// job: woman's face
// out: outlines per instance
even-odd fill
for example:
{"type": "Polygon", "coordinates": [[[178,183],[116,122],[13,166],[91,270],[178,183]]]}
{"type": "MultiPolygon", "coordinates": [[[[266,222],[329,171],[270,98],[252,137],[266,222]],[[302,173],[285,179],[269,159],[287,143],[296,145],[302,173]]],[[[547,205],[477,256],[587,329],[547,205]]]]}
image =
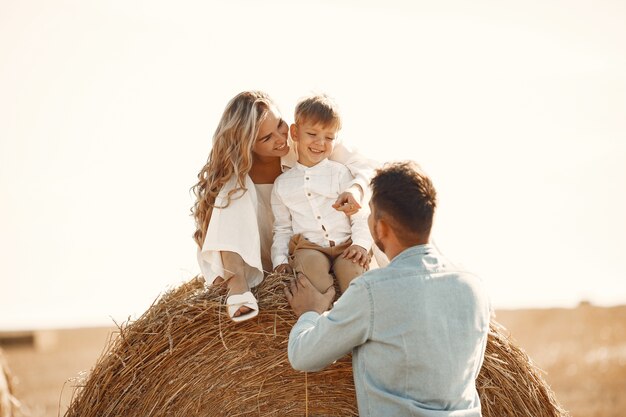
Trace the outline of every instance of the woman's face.
{"type": "Polygon", "coordinates": [[[280,114],[274,106],[271,106],[265,119],[260,126],[259,133],[252,148],[252,152],[258,156],[267,157],[284,157],[289,151],[289,146],[287,141],[289,128],[285,121],[281,118],[280,114]]]}

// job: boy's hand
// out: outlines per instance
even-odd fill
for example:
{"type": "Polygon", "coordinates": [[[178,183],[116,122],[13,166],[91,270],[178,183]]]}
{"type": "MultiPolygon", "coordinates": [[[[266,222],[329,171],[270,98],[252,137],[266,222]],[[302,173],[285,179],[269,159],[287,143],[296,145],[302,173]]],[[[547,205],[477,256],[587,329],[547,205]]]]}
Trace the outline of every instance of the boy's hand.
{"type": "Polygon", "coordinates": [[[297,277],[289,285],[284,288],[286,298],[297,317],[299,317],[306,312],[310,311],[314,311],[321,314],[330,308],[335,295],[334,287],[332,286],[324,293],[320,293],[310,282],[303,273],[299,273],[297,277]]]}
{"type": "Polygon", "coordinates": [[[278,265],[275,269],[274,267],[274,272],[279,273],[293,274],[293,270],[292,267],[288,264],[286,263],[278,265]]]}
{"type": "Polygon", "coordinates": [[[343,212],[349,216],[353,215],[357,213],[361,207],[358,201],[359,199],[356,195],[359,191],[352,188],[344,192],[339,195],[336,202],[331,206],[337,210],[343,212]]]}
{"type": "Polygon", "coordinates": [[[368,269],[370,261],[370,257],[368,251],[364,248],[358,245],[352,245],[343,251],[342,256],[347,259],[353,259],[353,263],[359,263],[359,265],[368,269]]]}

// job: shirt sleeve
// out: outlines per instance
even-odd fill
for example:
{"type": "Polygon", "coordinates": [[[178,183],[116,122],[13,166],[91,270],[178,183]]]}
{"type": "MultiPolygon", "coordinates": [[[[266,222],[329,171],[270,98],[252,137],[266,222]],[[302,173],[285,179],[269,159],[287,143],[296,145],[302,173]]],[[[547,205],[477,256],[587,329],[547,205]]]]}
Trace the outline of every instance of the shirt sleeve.
{"type": "Polygon", "coordinates": [[[354,178],[353,183],[361,186],[362,196],[365,196],[368,190],[370,181],[373,176],[375,170],[380,164],[373,160],[367,158],[351,148],[340,142],[335,145],[334,149],[329,158],[346,166],[350,171],[354,178]]]}
{"type": "Polygon", "coordinates": [[[354,245],[358,245],[362,247],[368,251],[371,249],[373,242],[367,221],[368,213],[369,215],[367,208],[362,208],[359,212],[354,215],[352,215],[350,219],[351,223],[352,234],[351,238],[354,245]]]}
{"type": "Polygon", "coordinates": [[[339,299],[331,310],[321,315],[315,312],[306,312],[298,320],[290,332],[288,346],[288,358],[293,368],[302,371],[318,371],[331,364],[368,340],[370,336],[373,316],[372,304],[368,289],[362,282],[354,282],[339,299]]]}
{"type": "Polygon", "coordinates": [[[282,200],[278,191],[278,181],[276,181],[272,190],[271,201],[272,211],[275,218],[273,228],[273,241],[271,251],[271,256],[274,269],[280,265],[288,262],[288,247],[290,239],[293,234],[292,220],[289,210],[282,200]]]}

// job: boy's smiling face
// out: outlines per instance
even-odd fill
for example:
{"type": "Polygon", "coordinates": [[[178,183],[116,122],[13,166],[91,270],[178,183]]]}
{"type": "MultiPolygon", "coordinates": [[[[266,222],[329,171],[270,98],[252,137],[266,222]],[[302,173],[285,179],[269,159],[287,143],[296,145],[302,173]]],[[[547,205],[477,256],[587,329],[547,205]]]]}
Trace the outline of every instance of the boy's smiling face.
{"type": "Polygon", "coordinates": [[[291,136],[296,145],[298,154],[298,162],[303,165],[310,167],[317,164],[330,156],[334,148],[334,144],[337,133],[336,127],[331,125],[327,126],[319,124],[314,124],[306,121],[301,124],[291,124],[291,136]]]}

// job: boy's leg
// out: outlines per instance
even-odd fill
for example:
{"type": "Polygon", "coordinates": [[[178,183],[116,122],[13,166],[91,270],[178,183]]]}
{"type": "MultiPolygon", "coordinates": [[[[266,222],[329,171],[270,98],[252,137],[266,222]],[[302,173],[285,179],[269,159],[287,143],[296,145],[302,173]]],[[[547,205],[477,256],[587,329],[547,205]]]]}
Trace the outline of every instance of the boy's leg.
{"type": "Polygon", "coordinates": [[[333,263],[333,271],[338,283],[341,293],[345,292],[353,279],[363,274],[368,269],[353,261],[353,259],[347,259],[343,257],[343,252],[352,245],[352,240],[350,239],[347,241],[334,247],[331,255],[331,259],[333,263]]]}
{"type": "Polygon", "coordinates": [[[333,278],[330,272],[331,264],[329,258],[323,253],[315,249],[301,248],[297,248],[293,253],[291,261],[291,265],[295,272],[302,272],[309,280],[320,292],[324,293],[327,289],[333,285],[333,278]]]}
{"type": "Polygon", "coordinates": [[[330,248],[329,256],[333,265],[333,272],[338,284],[341,293],[345,292],[353,279],[363,274],[368,269],[361,266],[357,263],[354,263],[352,259],[347,259],[343,257],[343,252],[352,245],[352,240],[348,238],[348,240],[338,245],[336,245],[330,248]]]}
{"type": "Polygon", "coordinates": [[[341,293],[345,292],[349,285],[352,280],[361,275],[367,270],[358,263],[354,263],[352,259],[348,259],[344,258],[340,255],[334,260],[333,267],[334,274],[337,279],[338,283],[341,293]]]}
{"type": "Polygon", "coordinates": [[[291,237],[289,244],[290,266],[297,272],[302,272],[320,292],[324,293],[333,283],[333,276],[330,274],[331,262],[327,254],[323,253],[326,249],[305,239],[300,233],[291,237]]]}

